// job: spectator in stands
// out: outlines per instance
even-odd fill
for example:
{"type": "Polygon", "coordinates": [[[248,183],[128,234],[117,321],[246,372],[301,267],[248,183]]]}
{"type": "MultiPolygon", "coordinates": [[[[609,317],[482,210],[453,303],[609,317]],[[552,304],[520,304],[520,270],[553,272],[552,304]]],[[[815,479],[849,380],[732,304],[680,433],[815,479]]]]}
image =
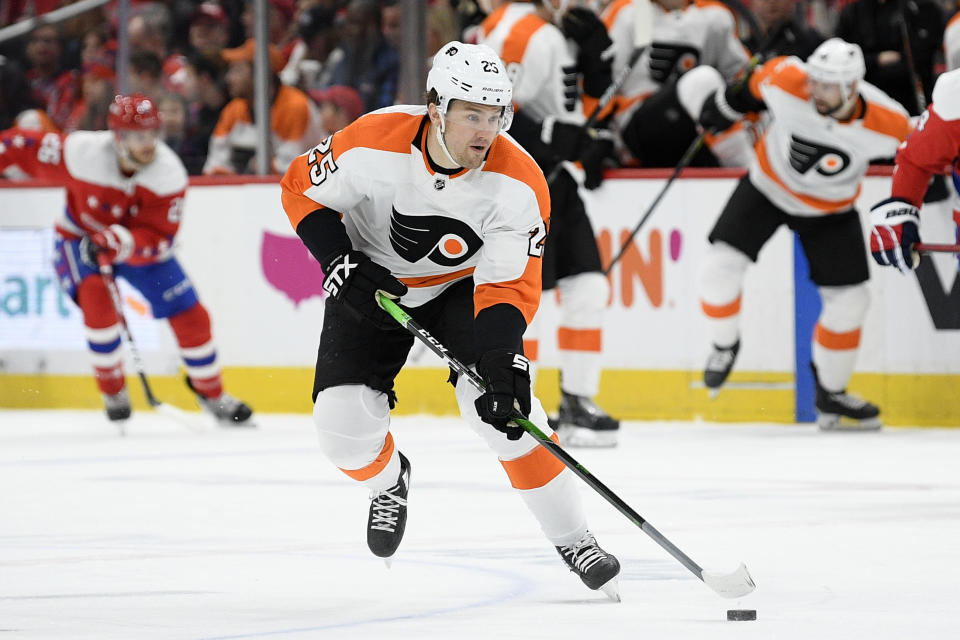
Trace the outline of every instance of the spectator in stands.
{"type": "Polygon", "coordinates": [[[322,89],[331,86],[332,73],[344,56],[343,51],[336,47],[335,12],[331,9],[317,5],[308,8],[300,14],[298,21],[298,38],[293,47],[287,64],[280,74],[281,81],[285,84],[301,87],[305,90],[322,89]]]}
{"type": "Polygon", "coordinates": [[[46,105],[50,102],[51,96],[64,81],[65,77],[69,77],[69,72],[63,70],[61,65],[62,45],[58,29],[55,25],[46,25],[39,27],[30,33],[26,47],[27,70],[26,74],[33,100],[37,105],[46,105]]]}
{"type": "Polygon", "coordinates": [[[841,11],[836,36],[861,46],[865,57],[866,67],[865,80],[877,86],[903,105],[913,116],[920,113],[916,90],[908,64],[902,26],[905,24],[914,63],[914,71],[921,82],[925,102],[930,103],[933,81],[933,67],[934,57],[940,48],[944,27],[943,10],[932,0],[856,0],[841,11]]]}
{"type": "Polygon", "coordinates": [[[192,52],[208,56],[218,55],[221,50],[227,46],[229,37],[229,23],[227,15],[221,7],[214,2],[207,1],[198,5],[193,15],[189,29],[189,45],[192,52]]]}
{"type": "Polygon", "coordinates": [[[385,0],[381,6],[381,30],[384,38],[395,50],[400,51],[402,44],[402,28],[403,24],[402,15],[402,8],[399,0],[385,0]]]}
{"type": "Polygon", "coordinates": [[[0,55],[0,130],[11,128],[16,124],[22,126],[17,117],[27,111],[43,111],[35,109],[37,105],[33,102],[26,77],[20,66],[12,59],[0,55]]]}
{"type": "MultiPolygon", "coordinates": [[[[281,49],[281,53],[289,45],[293,34],[291,30],[295,9],[294,0],[269,0],[269,25],[268,29],[270,42],[281,49]]],[[[252,2],[247,2],[241,17],[247,39],[254,37],[254,7],[252,2]]],[[[285,52],[285,56],[290,52],[285,52]]]]}
{"type": "MultiPolygon", "coordinates": [[[[232,100],[224,107],[210,140],[208,156],[203,169],[204,174],[233,173],[252,173],[256,171],[254,160],[257,137],[252,115],[253,91],[254,86],[253,63],[256,45],[254,39],[250,39],[239,48],[223,50],[222,57],[229,64],[226,81],[232,100]]],[[[269,93],[271,107],[270,120],[272,157],[269,172],[282,174],[293,159],[317,143],[321,136],[318,113],[316,107],[308,97],[298,89],[281,84],[276,74],[283,66],[282,54],[276,47],[270,46],[271,65],[274,71],[270,78],[269,93]]]]}
{"type": "Polygon", "coordinates": [[[331,80],[333,84],[354,86],[362,97],[367,111],[393,105],[396,93],[399,71],[399,54],[382,36],[380,20],[380,8],[375,0],[351,0],[347,8],[344,42],[339,44],[344,56],[335,69],[331,80]]]}
{"type": "Polygon", "coordinates": [[[82,39],[81,58],[81,63],[84,64],[116,56],[117,45],[116,41],[109,38],[108,33],[105,27],[95,27],[84,34],[82,39]]]}
{"type": "Polygon", "coordinates": [[[751,53],[759,56],[764,60],[781,55],[793,55],[805,60],[824,39],[816,30],[805,24],[797,10],[798,0],[752,0],[751,5],[760,29],[760,33],[751,33],[744,43],[751,53]]]}
{"type": "MultiPolygon", "coordinates": [[[[432,66],[432,60],[437,51],[446,43],[458,39],[460,34],[459,23],[456,13],[447,3],[437,2],[432,4],[427,8],[426,17],[426,32],[427,40],[426,44],[427,64],[432,66]]],[[[396,46],[398,52],[400,47],[396,46]]]]}
{"type": "Polygon", "coordinates": [[[63,124],[58,123],[64,133],[68,133],[80,130],[91,131],[107,129],[107,116],[109,107],[113,100],[115,93],[115,74],[113,66],[113,59],[87,62],[81,70],[81,92],[79,98],[73,105],[69,115],[63,124]]]}
{"type": "Polygon", "coordinates": [[[156,103],[167,90],[164,83],[163,67],[160,58],[152,50],[135,50],[130,54],[129,69],[129,92],[144,94],[156,103]]]}
{"type": "Polygon", "coordinates": [[[131,50],[146,50],[154,52],[161,61],[165,61],[169,53],[168,44],[170,33],[170,13],[166,6],[159,3],[148,3],[138,7],[128,23],[128,34],[131,50]]]}
{"type": "Polygon", "coordinates": [[[323,90],[313,90],[309,94],[319,107],[320,120],[324,135],[332,134],[346,127],[364,113],[364,106],[361,97],[352,87],[344,86],[333,86],[323,90]]]}
{"type": "Polygon", "coordinates": [[[182,93],[187,103],[187,118],[186,135],[189,139],[187,146],[198,149],[199,165],[185,160],[188,171],[191,175],[201,174],[212,133],[223,109],[228,101],[228,95],[223,77],[225,68],[220,57],[213,59],[197,54],[188,57],[184,70],[185,80],[182,93]]]}
{"type": "Polygon", "coordinates": [[[173,93],[166,93],[157,102],[157,109],[162,121],[161,137],[165,143],[173,149],[181,159],[190,175],[200,174],[206,155],[206,141],[192,134],[190,130],[189,114],[187,102],[183,97],[173,93]]]}

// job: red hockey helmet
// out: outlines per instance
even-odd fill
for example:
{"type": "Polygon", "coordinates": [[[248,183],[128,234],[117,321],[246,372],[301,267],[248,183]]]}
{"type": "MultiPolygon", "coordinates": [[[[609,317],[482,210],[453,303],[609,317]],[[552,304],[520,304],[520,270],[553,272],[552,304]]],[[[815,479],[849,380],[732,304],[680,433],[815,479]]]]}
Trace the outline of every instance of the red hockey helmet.
{"type": "Polygon", "coordinates": [[[149,98],[142,94],[133,94],[128,96],[120,95],[115,96],[113,103],[109,106],[108,119],[108,126],[112,131],[131,130],[152,130],[161,128],[161,121],[155,103],[149,98]]]}

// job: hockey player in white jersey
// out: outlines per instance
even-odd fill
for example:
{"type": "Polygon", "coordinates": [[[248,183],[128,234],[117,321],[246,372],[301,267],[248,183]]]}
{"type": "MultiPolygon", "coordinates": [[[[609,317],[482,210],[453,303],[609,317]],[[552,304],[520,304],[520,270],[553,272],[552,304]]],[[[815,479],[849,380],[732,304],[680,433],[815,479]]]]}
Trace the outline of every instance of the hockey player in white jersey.
{"type": "MultiPolygon", "coordinates": [[[[685,150],[698,134],[696,125],[704,99],[747,67],[750,55],[737,37],[734,15],[726,6],[713,0],[653,0],[651,10],[646,10],[635,0],[614,0],[605,8],[602,17],[614,44],[613,76],[617,77],[628,64],[635,46],[634,37],[637,20],[652,20],[653,41],[642,53],[627,76],[610,108],[614,124],[630,154],[646,167],[667,167],[676,165],[685,150]]],[[[708,136],[705,147],[691,160],[691,166],[747,166],[752,157],[749,136],[739,123],[721,135],[708,136]]]]}
{"type": "Polygon", "coordinates": [[[512,117],[512,86],[503,63],[489,47],[450,42],[437,52],[427,82],[427,106],[395,106],[366,114],[294,161],[282,181],[282,203],[293,227],[323,268],[327,295],[313,391],[314,417],[323,453],[349,477],[367,486],[372,493],[367,532],[368,546],[374,554],[389,559],[396,552],[404,533],[410,496],[411,463],[395,444],[388,415],[395,402],[394,381],[412,347],[413,337],[380,308],[376,297],[379,292],[395,298],[461,362],[474,363],[487,388],[482,395],[463,379],[452,378],[461,415],[498,455],[507,475],[569,568],[589,587],[616,597],[617,559],[600,548],[587,527],[574,475],[509,418],[514,408],[551,435],[540,401],[531,395],[529,364],[523,354],[522,335],[540,303],[542,250],[549,216],[549,195],[543,175],[531,157],[505,132],[512,117]]]}
{"type": "Polygon", "coordinates": [[[740,347],[739,319],[742,282],[746,269],[779,226],[785,223],[799,238],[810,265],[810,276],[821,292],[823,308],[813,336],[813,366],[817,384],[815,403],[821,429],[879,429],[879,408],[845,392],[858,352],[862,322],[868,306],[868,273],[864,237],[854,204],[870,159],[892,157],[911,129],[907,112],[879,89],[863,81],[864,63],[860,47],[835,38],[820,45],[805,63],[796,58],[775,58],[753,72],[745,90],[720,90],[704,103],[701,126],[721,132],[749,112],[768,111],[773,121],[756,146],[756,159],[732,195],[709,236],[711,244],[704,265],[702,281],[702,308],[710,323],[714,347],[703,374],[706,387],[717,391],[729,375],[740,347]]]}
{"type": "MultiPolygon", "coordinates": [[[[514,81],[514,100],[518,109],[510,132],[535,159],[545,174],[552,174],[558,164],[576,160],[584,167],[586,187],[598,186],[602,172],[600,162],[611,146],[586,129],[580,93],[598,98],[610,83],[610,40],[598,16],[585,8],[567,9],[565,0],[544,0],[535,2],[493,2],[493,9],[479,28],[479,39],[501,55],[514,81]]],[[[556,340],[560,353],[562,397],[556,422],[562,442],[572,446],[615,446],[620,425],[592,401],[599,389],[602,322],[609,292],[592,226],[578,192],[578,180],[566,168],[558,172],[550,187],[551,205],[551,229],[544,253],[543,290],[559,289],[561,317],[556,340]]],[[[535,336],[528,336],[531,357],[538,345],[535,336]]]]}

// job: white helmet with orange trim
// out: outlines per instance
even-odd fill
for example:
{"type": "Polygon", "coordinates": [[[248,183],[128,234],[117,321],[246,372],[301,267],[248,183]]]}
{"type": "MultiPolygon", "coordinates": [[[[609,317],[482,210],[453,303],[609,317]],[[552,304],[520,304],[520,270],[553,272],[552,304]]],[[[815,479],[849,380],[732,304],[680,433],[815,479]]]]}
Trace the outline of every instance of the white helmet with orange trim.
{"type": "Polygon", "coordinates": [[[437,132],[437,136],[445,153],[450,157],[443,136],[446,124],[445,120],[451,100],[460,100],[482,105],[497,106],[502,108],[499,125],[499,132],[509,129],[513,116],[512,83],[503,62],[493,49],[485,45],[466,44],[458,41],[452,41],[441,47],[434,57],[432,67],[428,74],[426,86],[428,92],[436,90],[437,104],[441,124],[437,132]]]}

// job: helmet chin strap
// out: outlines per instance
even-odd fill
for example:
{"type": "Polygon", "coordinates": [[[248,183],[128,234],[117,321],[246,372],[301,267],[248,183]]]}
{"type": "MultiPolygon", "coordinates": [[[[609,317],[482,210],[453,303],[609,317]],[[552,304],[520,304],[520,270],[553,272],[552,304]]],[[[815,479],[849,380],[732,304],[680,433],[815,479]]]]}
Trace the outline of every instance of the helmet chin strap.
{"type": "Polygon", "coordinates": [[[835,108],[826,115],[833,116],[846,110],[854,103],[860,93],[855,90],[857,85],[856,84],[852,84],[849,90],[848,96],[835,108]]]}
{"type": "Polygon", "coordinates": [[[445,129],[445,117],[443,112],[438,109],[437,112],[440,118],[440,126],[436,130],[436,137],[444,153],[451,163],[457,166],[461,166],[451,155],[445,143],[444,135],[445,129]]]}

